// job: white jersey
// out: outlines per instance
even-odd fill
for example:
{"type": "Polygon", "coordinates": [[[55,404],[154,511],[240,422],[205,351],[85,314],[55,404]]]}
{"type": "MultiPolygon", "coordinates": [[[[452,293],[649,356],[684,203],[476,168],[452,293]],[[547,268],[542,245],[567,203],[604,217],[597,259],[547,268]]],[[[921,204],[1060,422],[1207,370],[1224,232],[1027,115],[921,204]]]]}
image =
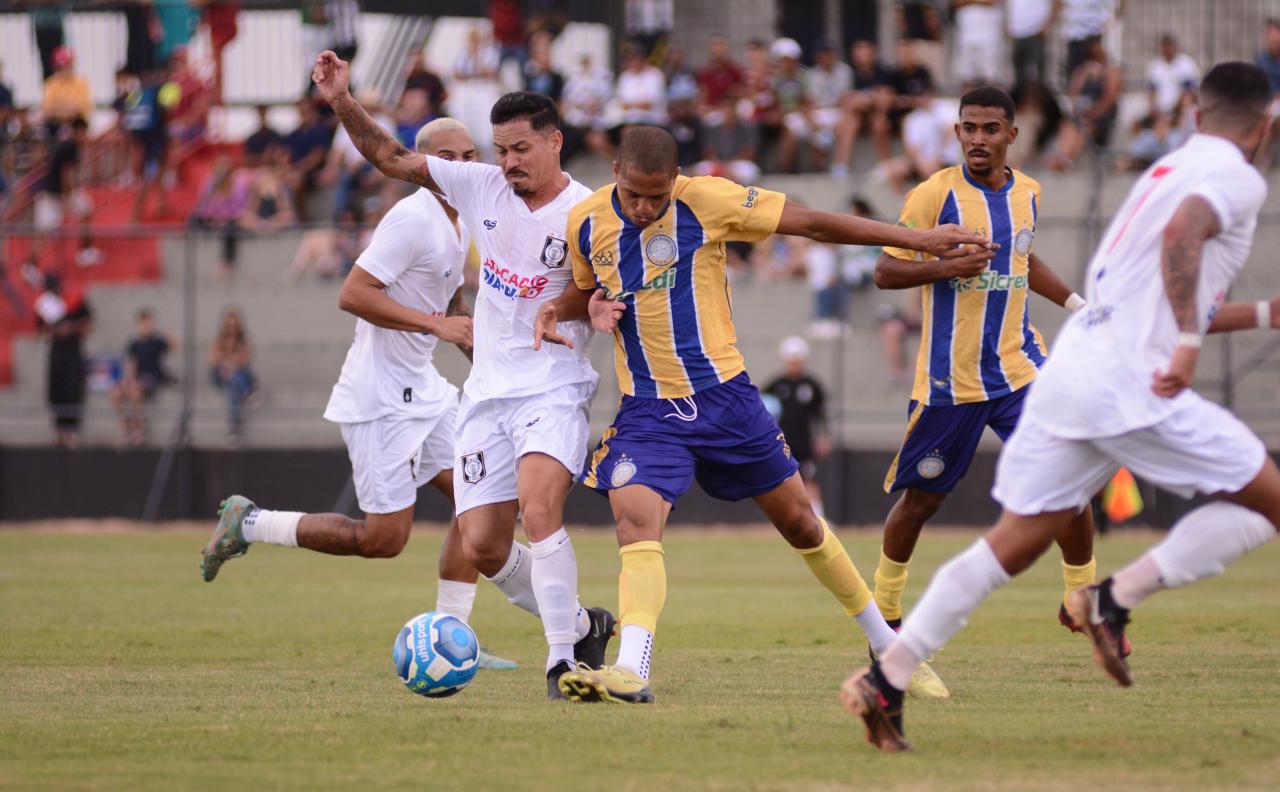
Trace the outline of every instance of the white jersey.
{"type": "Polygon", "coordinates": [[[1204,332],[1250,252],[1258,212],[1268,192],[1264,179],[1245,159],[1239,148],[1222,138],[1198,133],[1180,148],[1162,158],[1138,179],[1103,237],[1087,272],[1087,308],[1074,315],[1062,329],[1029,397],[1028,409],[1034,409],[1041,425],[1058,437],[1077,439],[1107,437],[1151,426],[1199,397],[1189,390],[1170,400],[1151,391],[1153,373],[1167,366],[1180,333],[1165,291],[1161,258],[1163,233],[1177,208],[1190,196],[1203,197],[1219,217],[1221,232],[1205,242],[1197,291],[1197,311],[1200,332],[1204,332]]]}
{"type": "MultiPolygon", "coordinates": [[[[423,418],[438,416],[457,403],[458,390],[436,371],[432,359],[438,338],[430,334],[381,328],[357,318],[355,336],[323,417],[340,424],[370,421],[390,415],[423,418]]],[[[386,294],[399,304],[441,317],[461,283],[471,236],[461,222],[456,229],[436,196],[423,188],[398,202],[378,223],[368,247],[355,263],[386,285],[386,294]]]]}
{"type": "Polygon", "coordinates": [[[598,382],[598,377],[587,358],[587,347],[593,333],[587,320],[559,323],[559,333],[573,340],[574,348],[545,343],[539,351],[533,350],[533,325],[539,305],[560,296],[573,277],[567,254],[566,230],[569,210],[593,191],[574,180],[550,203],[532,212],[508,185],[500,167],[481,163],[448,161],[428,156],[431,176],[471,231],[480,253],[482,270],[474,317],[474,361],[463,391],[473,402],[541,393],[561,385],[598,382]]]}

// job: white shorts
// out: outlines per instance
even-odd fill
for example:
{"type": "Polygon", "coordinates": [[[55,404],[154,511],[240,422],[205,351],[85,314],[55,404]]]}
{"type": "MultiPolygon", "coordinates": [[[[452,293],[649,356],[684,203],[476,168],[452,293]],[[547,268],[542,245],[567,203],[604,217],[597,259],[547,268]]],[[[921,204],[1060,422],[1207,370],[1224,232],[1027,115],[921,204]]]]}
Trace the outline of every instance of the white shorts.
{"type": "Polygon", "coordinates": [[[480,506],[517,500],[517,467],[519,459],[528,453],[543,453],[559,461],[576,480],[585,462],[589,432],[589,409],[596,387],[591,382],[557,386],[544,393],[529,396],[472,401],[463,393],[459,413],[454,467],[454,487],[457,515],[480,506]]]}
{"type": "Polygon", "coordinates": [[[813,108],[808,116],[798,111],[789,113],[784,118],[784,124],[798,139],[823,147],[830,147],[834,141],[834,131],[843,116],[841,109],[832,107],[813,108]]]}
{"type": "Polygon", "coordinates": [[[456,403],[438,417],[427,419],[413,417],[391,416],[367,422],[340,424],[341,431],[348,449],[359,507],[366,514],[388,514],[400,511],[415,504],[417,489],[452,467],[455,426],[458,409],[456,403]]]}
{"type": "Polygon", "coordinates": [[[1137,476],[1187,499],[1197,492],[1208,494],[1239,491],[1258,475],[1266,459],[1266,447],[1252,431],[1228,410],[1201,398],[1154,425],[1115,436],[1087,439],[1069,439],[1055,436],[1037,421],[1033,410],[1027,409],[999,457],[992,496],[1008,511],[1022,516],[1084,507],[1123,465],[1137,476]]]}

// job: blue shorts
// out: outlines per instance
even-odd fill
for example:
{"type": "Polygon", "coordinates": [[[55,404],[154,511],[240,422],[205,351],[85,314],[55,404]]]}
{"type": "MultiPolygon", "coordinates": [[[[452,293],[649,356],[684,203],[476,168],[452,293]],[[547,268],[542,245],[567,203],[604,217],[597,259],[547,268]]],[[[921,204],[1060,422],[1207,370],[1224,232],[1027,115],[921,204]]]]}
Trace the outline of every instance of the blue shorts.
{"type": "Polygon", "coordinates": [[[654,490],[673,506],[695,479],[707,493],[721,500],[735,501],[771,492],[797,472],[798,466],[775,419],[767,412],[757,389],[744,372],[729,381],[684,399],[661,399],[624,396],[613,424],[605,433],[580,480],[604,495],[610,489],[639,484],[654,490]]]}
{"type": "Polygon", "coordinates": [[[1013,432],[1021,415],[1029,385],[1015,392],[984,402],[953,405],[923,405],[914,400],[909,403],[909,419],[903,444],[885,479],[885,492],[892,492],[903,489],[914,489],[932,492],[950,492],[965,475],[972,461],[984,429],[989,426],[1004,442],[1013,432]]]}

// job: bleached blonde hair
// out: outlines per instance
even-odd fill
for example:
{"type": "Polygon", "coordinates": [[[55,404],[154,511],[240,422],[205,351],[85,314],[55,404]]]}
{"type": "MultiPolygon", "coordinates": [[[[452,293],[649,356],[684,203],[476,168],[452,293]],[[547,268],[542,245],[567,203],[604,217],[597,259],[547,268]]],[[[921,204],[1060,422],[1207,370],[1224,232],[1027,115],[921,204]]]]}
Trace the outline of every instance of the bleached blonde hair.
{"type": "Polygon", "coordinates": [[[468,131],[466,125],[454,118],[448,117],[439,117],[424,125],[417,133],[415,140],[415,151],[424,153],[429,146],[431,137],[438,132],[459,130],[468,131]]]}

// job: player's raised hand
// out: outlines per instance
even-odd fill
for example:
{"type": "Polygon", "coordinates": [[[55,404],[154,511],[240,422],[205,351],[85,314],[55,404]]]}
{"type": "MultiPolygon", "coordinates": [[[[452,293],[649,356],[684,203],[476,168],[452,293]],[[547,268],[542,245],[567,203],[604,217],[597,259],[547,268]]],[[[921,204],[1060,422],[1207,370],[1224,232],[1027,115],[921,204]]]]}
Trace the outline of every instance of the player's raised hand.
{"type": "Polygon", "coordinates": [[[342,60],[332,50],[325,50],[317,56],[312,78],[317,87],[319,93],[326,102],[332,103],[336,97],[343,95],[349,91],[350,76],[349,63],[342,60]]]}
{"type": "Polygon", "coordinates": [[[588,307],[588,312],[593,329],[600,333],[614,334],[618,321],[626,309],[625,303],[608,297],[604,289],[598,289],[592,294],[588,307]]]}
{"type": "Polygon", "coordinates": [[[1152,390],[1158,395],[1165,398],[1173,398],[1190,386],[1193,380],[1198,358],[1199,348],[1192,346],[1177,345],[1174,350],[1168,366],[1164,372],[1158,370],[1153,374],[1152,390]]]}
{"type": "Polygon", "coordinates": [[[460,347],[469,348],[473,347],[473,331],[472,318],[468,316],[451,316],[447,317],[437,317],[430,331],[434,335],[444,341],[452,343],[460,347]]]}
{"type": "Polygon", "coordinates": [[[988,239],[978,235],[967,229],[953,224],[945,224],[929,229],[920,231],[920,242],[917,249],[941,258],[949,251],[961,245],[974,245],[984,249],[993,250],[999,247],[988,239]]]}
{"type": "Polygon", "coordinates": [[[571,339],[557,333],[558,323],[557,309],[553,302],[545,302],[540,306],[534,322],[533,350],[540,350],[543,341],[565,346],[571,349],[575,347],[571,339]]]}
{"type": "Polygon", "coordinates": [[[954,247],[945,251],[939,257],[939,261],[948,278],[966,278],[975,277],[987,268],[995,253],[994,249],[966,247],[954,247]]]}

